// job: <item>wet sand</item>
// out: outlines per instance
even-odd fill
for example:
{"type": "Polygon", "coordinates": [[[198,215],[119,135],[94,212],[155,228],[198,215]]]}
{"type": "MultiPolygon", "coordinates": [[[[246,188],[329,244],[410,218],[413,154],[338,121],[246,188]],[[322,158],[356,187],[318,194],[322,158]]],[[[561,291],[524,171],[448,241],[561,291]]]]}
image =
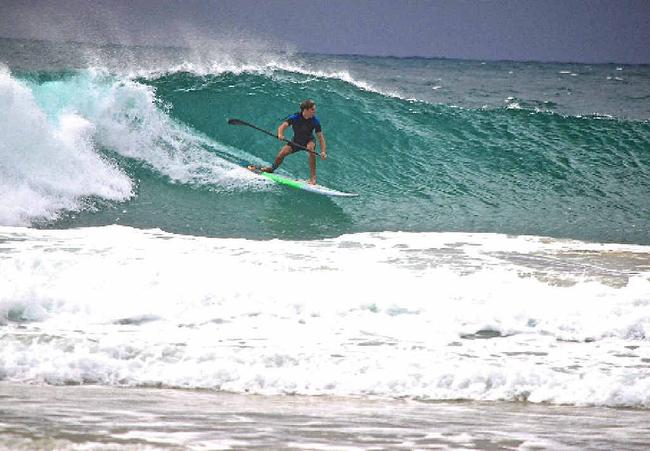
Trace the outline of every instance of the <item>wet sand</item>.
{"type": "Polygon", "coordinates": [[[539,405],[527,403],[493,402],[421,402],[409,400],[391,400],[323,397],[245,395],[206,391],[153,388],[121,388],[94,386],[44,386],[1,383],[0,388],[0,447],[4,449],[232,449],[374,450],[379,449],[646,449],[650,446],[650,410],[539,405]]]}

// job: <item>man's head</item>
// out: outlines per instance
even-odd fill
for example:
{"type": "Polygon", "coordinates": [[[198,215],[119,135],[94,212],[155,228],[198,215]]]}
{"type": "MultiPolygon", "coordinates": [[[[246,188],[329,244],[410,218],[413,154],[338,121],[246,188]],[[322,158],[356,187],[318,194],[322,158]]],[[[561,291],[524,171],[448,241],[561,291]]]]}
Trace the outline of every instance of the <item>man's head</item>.
{"type": "Polygon", "coordinates": [[[308,119],[314,116],[316,112],[316,105],[314,101],[310,99],[308,99],[303,101],[300,105],[301,112],[303,116],[307,119],[308,119]]]}

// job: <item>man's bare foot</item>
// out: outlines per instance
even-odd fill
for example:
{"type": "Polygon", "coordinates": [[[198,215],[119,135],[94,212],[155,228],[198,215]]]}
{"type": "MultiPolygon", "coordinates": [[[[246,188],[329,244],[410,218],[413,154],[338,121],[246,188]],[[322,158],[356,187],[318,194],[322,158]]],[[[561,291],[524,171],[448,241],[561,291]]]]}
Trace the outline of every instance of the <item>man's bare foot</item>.
{"type": "Polygon", "coordinates": [[[262,172],[273,173],[274,171],[272,167],[263,167],[259,169],[262,172]]]}
{"type": "Polygon", "coordinates": [[[314,178],[310,178],[308,182],[308,183],[312,185],[316,185],[316,179],[314,178]]]}

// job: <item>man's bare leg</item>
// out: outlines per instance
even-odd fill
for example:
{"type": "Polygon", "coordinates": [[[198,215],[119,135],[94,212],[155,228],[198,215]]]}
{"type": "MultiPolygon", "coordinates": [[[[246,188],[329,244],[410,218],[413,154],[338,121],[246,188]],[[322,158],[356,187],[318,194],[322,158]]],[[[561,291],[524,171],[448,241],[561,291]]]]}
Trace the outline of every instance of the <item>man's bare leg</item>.
{"type": "Polygon", "coordinates": [[[274,166],[276,169],[279,167],[286,156],[292,153],[292,148],[288,145],[286,145],[281,148],[274,161],[273,167],[266,167],[260,168],[260,171],[265,172],[270,172],[270,173],[274,172],[274,166]]]}
{"type": "Polygon", "coordinates": [[[309,183],[313,185],[316,184],[316,157],[314,152],[315,150],[315,143],[311,140],[306,147],[312,152],[308,152],[310,175],[309,183]]]}

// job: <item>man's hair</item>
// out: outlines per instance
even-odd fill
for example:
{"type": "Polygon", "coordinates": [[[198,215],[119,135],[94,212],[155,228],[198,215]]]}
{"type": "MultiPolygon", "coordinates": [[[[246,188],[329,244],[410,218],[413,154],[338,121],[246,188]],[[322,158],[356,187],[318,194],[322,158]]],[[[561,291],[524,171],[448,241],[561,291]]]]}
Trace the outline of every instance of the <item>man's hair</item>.
{"type": "Polygon", "coordinates": [[[301,112],[305,110],[313,108],[316,105],[314,101],[310,99],[306,99],[308,100],[304,100],[300,105],[301,112]]]}

